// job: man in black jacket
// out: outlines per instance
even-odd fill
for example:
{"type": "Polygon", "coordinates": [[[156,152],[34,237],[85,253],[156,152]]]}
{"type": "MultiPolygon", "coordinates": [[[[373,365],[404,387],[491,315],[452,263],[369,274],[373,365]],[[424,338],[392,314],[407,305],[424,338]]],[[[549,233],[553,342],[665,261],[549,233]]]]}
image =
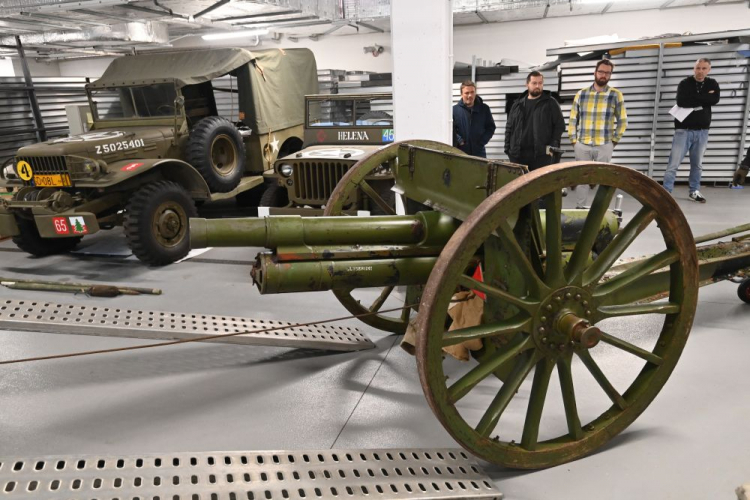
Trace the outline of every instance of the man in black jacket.
{"type": "Polygon", "coordinates": [[[689,199],[701,203],[707,202],[699,191],[702,169],[702,159],[706,149],[711,118],[711,106],[716,105],[720,99],[720,88],[717,81],[707,76],[711,68],[710,59],[702,58],[695,62],[694,71],[694,76],[688,77],[681,81],[678,86],[676,99],[678,107],[693,109],[682,121],[675,119],[675,132],[672,147],[664,177],[663,184],[666,190],[672,193],[677,170],[685,155],[689,152],[690,160],[689,189],[689,199]]]}
{"type": "Polygon", "coordinates": [[[492,137],[496,127],[490,109],[476,93],[476,84],[468,80],[461,83],[461,100],[453,108],[453,125],[454,129],[453,140],[453,145],[467,154],[486,158],[486,152],[485,147],[492,137]]]}
{"type": "Polygon", "coordinates": [[[551,164],[552,157],[548,150],[548,146],[559,147],[561,138],[565,127],[564,120],[559,104],[550,95],[543,92],[543,75],[537,71],[533,71],[526,77],[526,84],[527,90],[514,102],[508,117],[505,133],[504,151],[512,162],[527,165],[530,171],[551,164]]]}

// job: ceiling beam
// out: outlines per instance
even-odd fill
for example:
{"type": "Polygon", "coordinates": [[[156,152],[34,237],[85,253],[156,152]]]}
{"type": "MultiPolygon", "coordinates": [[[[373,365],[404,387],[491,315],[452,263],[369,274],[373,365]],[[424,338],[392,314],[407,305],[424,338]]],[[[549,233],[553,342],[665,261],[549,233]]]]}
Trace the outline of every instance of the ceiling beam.
{"type": "Polygon", "coordinates": [[[26,16],[34,18],[42,19],[46,19],[56,21],[60,21],[68,23],[84,24],[96,26],[106,26],[108,23],[104,23],[78,19],[77,17],[74,21],[72,18],[68,17],[46,14],[42,14],[33,12],[20,12],[20,16],[26,16]]]}
{"type": "Polygon", "coordinates": [[[226,4],[230,2],[232,0],[219,0],[219,1],[203,10],[192,16],[194,19],[202,16],[213,11],[226,4]]]}
{"type": "Polygon", "coordinates": [[[273,17],[292,14],[298,14],[302,12],[301,10],[285,10],[281,11],[262,13],[245,15],[239,16],[235,16],[220,18],[215,19],[215,21],[229,21],[238,20],[259,18],[264,17],[273,17]]]}
{"type": "Polygon", "coordinates": [[[378,27],[368,23],[361,22],[357,22],[356,24],[370,30],[375,31],[380,33],[384,33],[385,32],[383,29],[379,28],[378,27]]]}
{"type": "Polygon", "coordinates": [[[289,22],[306,21],[319,19],[319,17],[314,15],[305,16],[294,18],[288,18],[276,20],[263,20],[246,22],[242,22],[233,24],[235,26],[241,25],[244,26],[251,26],[265,24],[271,24],[289,22]]]}

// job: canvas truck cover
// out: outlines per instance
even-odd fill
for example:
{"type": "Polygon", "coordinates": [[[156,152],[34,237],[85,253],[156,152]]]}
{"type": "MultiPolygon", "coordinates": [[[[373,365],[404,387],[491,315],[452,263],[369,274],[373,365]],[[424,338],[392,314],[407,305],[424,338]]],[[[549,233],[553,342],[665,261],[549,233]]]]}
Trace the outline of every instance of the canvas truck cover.
{"type": "Polygon", "coordinates": [[[262,134],[304,123],[304,95],[318,93],[317,70],[314,56],[309,49],[277,49],[252,52],[241,48],[213,48],[201,50],[176,51],[120,57],[112,61],[100,79],[86,86],[91,89],[173,82],[179,87],[206,82],[232,72],[239,79],[248,79],[250,85],[239,85],[241,108],[249,111],[243,121],[255,132],[262,134]]]}
{"type": "Polygon", "coordinates": [[[246,66],[252,83],[249,87],[240,87],[240,101],[242,109],[254,111],[253,116],[246,116],[244,121],[254,132],[264,134],[305,123],[305,95],[318,92],[317,68],[313,53],[308,49],[278,49],[253,52],[255,57],[251,64],[246,66]]]}

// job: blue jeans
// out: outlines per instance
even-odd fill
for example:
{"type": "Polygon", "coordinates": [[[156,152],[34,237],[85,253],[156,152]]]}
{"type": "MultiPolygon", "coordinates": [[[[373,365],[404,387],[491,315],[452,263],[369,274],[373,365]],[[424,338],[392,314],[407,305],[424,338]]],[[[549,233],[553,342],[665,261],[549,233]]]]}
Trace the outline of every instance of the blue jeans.
{"type": "Polygon", "coordinates": [[[696,130],[680,129],[675,129],[672,147],[669,158],[663,181],[663,185],[667,191],[672,192],[674,185],[677,169],[685,156],[689,151],[690,162],[689,185],[689,192],[692,193],[699,190],[702,171],[702,159],[707,147],[709,129],[696,130]]]}

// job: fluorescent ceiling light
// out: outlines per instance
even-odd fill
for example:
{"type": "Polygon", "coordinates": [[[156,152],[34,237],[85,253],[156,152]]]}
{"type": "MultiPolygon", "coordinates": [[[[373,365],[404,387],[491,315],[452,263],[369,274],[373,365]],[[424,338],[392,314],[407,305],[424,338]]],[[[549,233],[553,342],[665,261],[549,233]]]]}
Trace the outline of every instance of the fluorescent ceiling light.
{"type": "Polygon", "coordinates": [[[254,29],[252,30],[244,30],[202,35],[201,39],[208,40],[219,40],[252,36],[258,36],[268,34],[269,30],[267,29],[254,29]]]}

